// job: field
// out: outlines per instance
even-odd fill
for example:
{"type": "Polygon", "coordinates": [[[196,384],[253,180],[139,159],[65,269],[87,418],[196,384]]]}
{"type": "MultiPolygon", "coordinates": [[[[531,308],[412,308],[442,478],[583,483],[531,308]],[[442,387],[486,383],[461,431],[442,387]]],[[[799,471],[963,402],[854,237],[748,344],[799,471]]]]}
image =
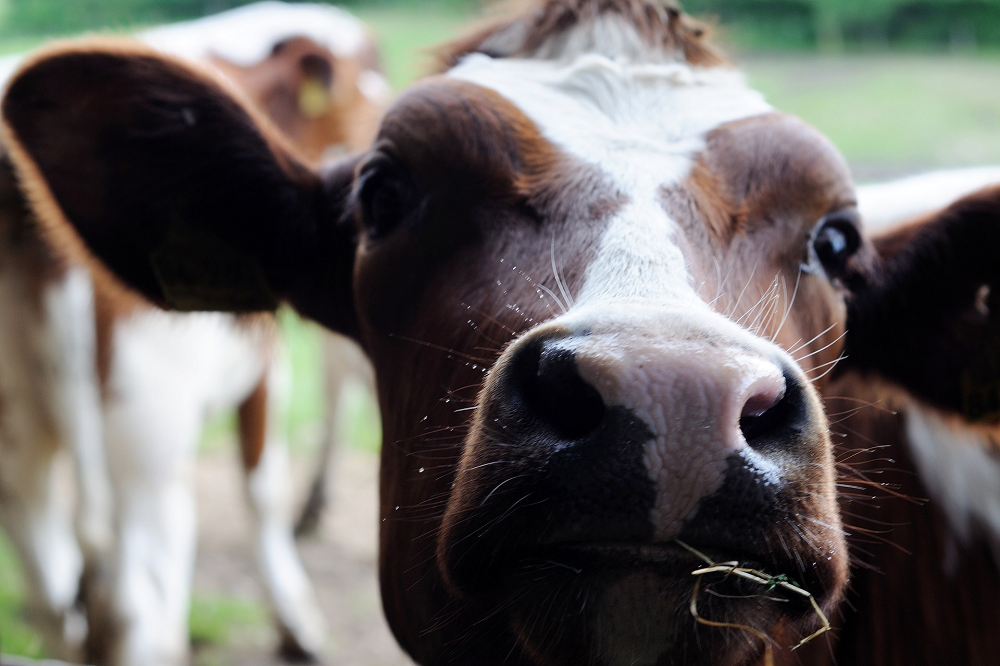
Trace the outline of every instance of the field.
{"type": "MultiPolygon", "coordinates": [[[[870,181],[936,167],[1000,163],[1000,57],[896,53],[889,55],[868,54],[833,57],[808,54],[748,55],[739,58],[752,83],[779,109],[801,116],[827,134],[846,156],[859,181],[870,181]]],[[[372,403],[361,394],[354,397],[344,439],[349,443],[337,462],[335,505],[317,539],[303,544],[304,557],[321,591],[331,624],[330,663],[368,665],[405,663],[392,642],[381,618],[375,581],[376,505],[374,483],[379,434],[372,403]]],[[[254,576],[248,537],[249,520],[244,509],[230,433],[231,419],[222,419],[207,430],[198,477],[201,502],[201,538],[191,632],[199,665],[268,663],[273,636],[254,576]]],[[[425,9],[364,9],[356,12],[373,25],[382,42],[387,73],[397,89],[426,71],[432,62],[429,47],[453,35],[470,18],[455,10],[433,5],[425,9]]],[[[290,314],[282,316],[294,371],[293,404],[288,424],[297,475],[304,491],[323,409],[317,331],[290,314]]],[[[24,600],[17,562],[0,534],[0,649],[6,653],[42,657],[39,642],[20,618],[24,600]]],[[[0,44],[0,54],[36,46],[38,39],[23,39],[0,44]]]]}

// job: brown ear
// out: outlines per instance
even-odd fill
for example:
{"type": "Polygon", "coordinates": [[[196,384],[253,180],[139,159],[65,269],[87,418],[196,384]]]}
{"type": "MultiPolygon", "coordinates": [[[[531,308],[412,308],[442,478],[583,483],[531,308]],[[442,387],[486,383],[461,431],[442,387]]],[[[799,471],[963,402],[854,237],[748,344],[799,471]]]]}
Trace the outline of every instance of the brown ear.
{"type": "Polygon", "coordinates": [[[1000,188],[993,187],[962,199],[940,212],[875,239],[878,258],[875,267],[859,279],[848,302],[848,328],[845,367],[880,373],[905,387],[917,397],[940,408],[961,413],[968,421],[1000,421],[1000,188]]]}
{"type": "Polygon", "coordinates": [[[210,76],[130,43],[64,48],[43,55],[14,76],[2,104],[6,136],[25,188],[46,225],[65,241],[70,224],[88,248],[123,281],[156,302],[181,310],[208,309],[248,311],[273,309],[280,299],[321,301],[314,290],[335,287],[341,292],[327,294],[331,302],[349,300],[349,287],[342,284],[349,273],[354,238],[340,223],[344,181],[350,183],[353,165],[331,174],[332,185],[297,161],[269,129],[210,76]],[[348,265],[329,266],[334,257],[348,265]]]}

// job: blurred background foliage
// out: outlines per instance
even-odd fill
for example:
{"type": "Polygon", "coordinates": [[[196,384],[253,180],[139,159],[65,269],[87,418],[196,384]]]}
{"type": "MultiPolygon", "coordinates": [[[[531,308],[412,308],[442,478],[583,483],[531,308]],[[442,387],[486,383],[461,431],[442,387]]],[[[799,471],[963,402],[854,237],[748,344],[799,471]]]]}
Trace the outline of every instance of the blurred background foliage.
{"type": "MultiPolygon", "coordinates": [[[[1000,0],[686,0],[680,4],[691,13],[715,17],[736,44],[748,49],[837,51],[848,47],[919,49],[1000,49],[1000,0]]],[[[250,0],[0,0],[0,36],[57,35],[100,29],[126,29],[132,26],[154,24],[205,15],[246,4],[250,0]]],[[[347,0],[339,3],[354,8],[409,8],[428,5],[427,0],[347,0]]],[[[474,10],[483,0],[431,0],[430,4],[459,10],[474,10]]]]}

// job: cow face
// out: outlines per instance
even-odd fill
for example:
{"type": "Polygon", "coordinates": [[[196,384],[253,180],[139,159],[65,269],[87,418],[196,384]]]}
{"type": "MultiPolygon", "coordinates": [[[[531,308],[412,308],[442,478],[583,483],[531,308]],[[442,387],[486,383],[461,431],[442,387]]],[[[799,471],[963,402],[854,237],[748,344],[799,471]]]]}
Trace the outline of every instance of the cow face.
{"type": "Polygon", "coordinates": [[[966,223],[968,205],[987,216],[995,197],[972,203],[875,249],[862,233],[847,169],[834,149],[807,125],[773,111],[710,52],[684,18],[657,5],[588,2],[588,12],[563,13],[569,3],[555,2],[533,15],[481,35],[448,73],[416,85],[389,111],[373,149],[315,174],[299,164],[214,83],[180,65],[134,50],[65,51],[44,56],[14,80],[3,105],[13,155],[44,222],[66,246],[82,242],[124,280],[159,302],[179,308],[260,309],[285,299],[309,317],[360,338],[376,368],[383,421],[381,572],[386,613],[401,643],[422,663],[752,663],[765,645],[740,626],[790,642],[814,629],[817,617],[804,596],[780,597],[723,573],[699,582],[712,588],[696,596],[694,570],[704,562],[689,550],[795,581],[829,611],[840,598],[846,580],[846,548],[836,508],[831,450],[818,390],[844,350],[857,350],[860,368],[883,373],[944,408],[960,408],[960,378],[940,389],[879,342],[895,334],[924,349],[945,343],[958,375],[989,346],[989,318],[965,322],[968,344],[950,345],[957,332],[947,327],[997,274],[982,249],[993,227],[966,223]],[[934,292],[935,331],[915,334],[902,327],[915,317],[912,285],[951,275],[956,261],[962,278],[934,292]],[[924,250],[935,241],[957,248],[944,256],[924,250]],[[717,626],[695,623],[692,598],[699,614],[717,626]]]}
{"type": "Polygon", "coordinates": [[[366,43],[359,53],[351,57],[336,57],[325,47],[306,37],[291,37],[275,44],[267,58],[251,66],[242,66],[215,55],[209,56],[210,63],[239,85],[258,108],[262,109],[297,146],[307,159],[317,160],[332,147],[360,150],[370,144],[386,97],[380,86],[385,86],[378,71],[377,52],[373,43],[366,43]]]}
{"type": "MultiPolygon", "coordinates": [[[[605,165],[552,140],[522,108],[497,91],[453,77],[424,82],[401,99],[385,120],[376,149],[360,164],[354,212],[361,231],[354,286],[364,334],[380,376],[396,378],[382,389],[388,443],[382,480],[386,495],[384,559],[406,552],[409,565],[389,564],[382,575],[395,576],[433,548],[443,577],[458,597],[488,609],[507,608],[515,631],[535,652],[543,642],[579,661],[594,653],[629,654],[648,660],[688,640],[664,631],[642,645],[609,618],[668,626],[689,607],[695,559],[673,540],[679,538],[721,561],[738,560],[794,577],[824,599],[836,598],[844,577],[845,552],[835,508],[827,427],[806,371],[818,377],[837,356],[843,309],[839,272],[862,251],[850,180],[839,156],[819,135],[793,119],[768,112],[712,125],[705,147],[692,156],[671,152],[668,138],[654,148],[625,146],[605,165]],[[445,491],[454,484],[444,508],[425,504],[445,491]],[[441,388],[428,392],[421,378],[429,369],[441,388]],[[845,238],[842,252],[826,248],[835,233],[845,238]],[[559,608],[540,618],[534,610],[548,602],[559,608]]],[[[753,600],[715,611],[734,622],[750,613],[770,629],[780,616],[814,617],[808,604],[790,613],[753,600]]]]}

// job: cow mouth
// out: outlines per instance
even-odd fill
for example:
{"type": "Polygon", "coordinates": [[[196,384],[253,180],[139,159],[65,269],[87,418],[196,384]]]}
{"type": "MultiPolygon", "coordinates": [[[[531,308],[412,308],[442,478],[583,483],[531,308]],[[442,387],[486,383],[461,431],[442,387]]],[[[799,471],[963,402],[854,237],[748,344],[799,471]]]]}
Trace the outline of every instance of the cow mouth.
{"type": "MultiPolygon", "coordinates": [[[[693,583],[698,576],[707,576],[705,583],[718,582],[722,578],[730,578],[733,569],[751,570],[764,574],[769,581],[768,587],[773,589],[778,581],[786,581],[807,591],[813,590],[818,596],[823,597],[822,571],[805,572],[793,557],[782,558],[719,545],[691,543],[678,539],[662,543],[645,543],[600,541],[570,542],[554,545],[536,555],[536,559],[583,573],[590,569],[598,569],[603,571],[625,569],[649,569],[668,577],[680,579],[688,578],[693,583]],[[720,569],[709,573],[694,573],[707,569],[720,569]]],[[[736,583],[747,590],[747,596],[754,596],[753,582],[744,578],[736,583]]]]}
{"type": "Polygon", "coordinates": [[[644,654],[634,663],[749,664],[765,643],[744,641],[740,649],[732,649],[732,629],[698,624],[691,610],[695,599],[698,617],[735,626],[753,626],[761,635],[776,636],[779,625],[788,630],[787,638],[797,640],[810,634],[820,625],[808,596],[781,589],[777,581],[789,581],[812,592],[820,605],[828,607],[831,597],[818,577],[803,574],[794,559],[776,561],[775,556],[707,544],[688,544],[697,554],[677,542],[651,543],[594,540],[550,544],[522,554],[505,574],[495,577],[490,606],[504,608],[518,637],[545,665],[620,663],[620,659],[604,659],[601,654],[644,654]],[[775,582],[765,586],[723,570],[696,574],[710,566],[706,559],[721,566],[726,564],[763,573],[775,582]],[[539,617],[538,608],[552,609],[549,617],[539,617]]]}
{"type": "Polygon", "coordinates": [[[742,600],[757,605],[761,599],[769,599],[779,605],[777,612],[791,619],[807,619],[815,612],[807,594],[790,593],[781,583],[787,583],[812,594],[819,604],[824,604],[836,587],[832,568],[818,562],[802,571],[801,557],[781,557],[718,545],[689,543],[674,540],[663,543],[648,543],[605,541],[582,541],[551,544],[516,557],[507,572],[492,579],[508,590],[528,581],[528,585],[544,588],[547,580],[556,586],[577,585],[584,587],[602,587],[619,578],[638,572],[644,572],[669,583],[673,592],[683,597],[683,604],[687,606],[697,583],[717,600],[726,598],[729,608],[738,608],[742,600]],[[757,578],[765,580],[766,584],[733,573],[734,569],[755,572],[757,578]]]}

